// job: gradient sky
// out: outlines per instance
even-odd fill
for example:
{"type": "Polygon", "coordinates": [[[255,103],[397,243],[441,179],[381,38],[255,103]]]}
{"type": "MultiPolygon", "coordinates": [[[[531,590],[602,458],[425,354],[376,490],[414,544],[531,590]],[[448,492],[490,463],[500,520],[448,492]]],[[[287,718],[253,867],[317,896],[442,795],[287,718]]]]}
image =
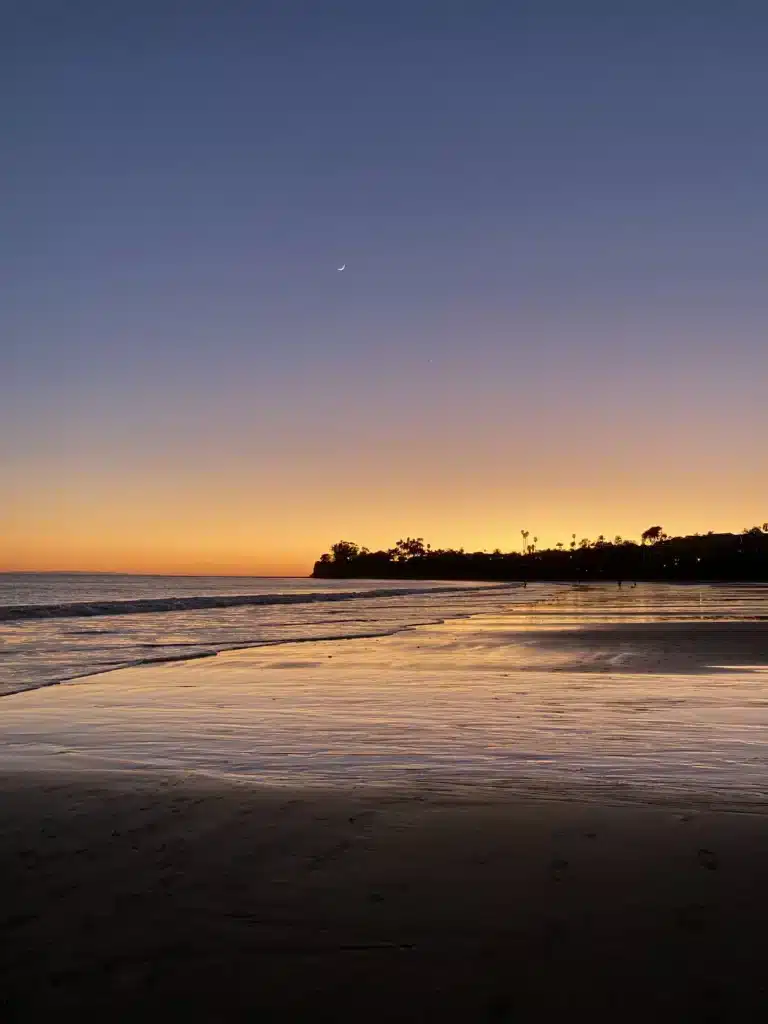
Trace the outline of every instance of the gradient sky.
{"type": "Polygon", "coordinates": [[[604,533],[633,537],[658,522],[670,533],[740,529],[768,519],[768,5],[761,1],[363,0],[299,2],[10,0],[0,17],[0,451],[5,499],[0,506],[0,568],[302,573],[339,537],[384,547],[406,533],[469,549],[518,548],[523,527],[545,544],[604,533]]]}

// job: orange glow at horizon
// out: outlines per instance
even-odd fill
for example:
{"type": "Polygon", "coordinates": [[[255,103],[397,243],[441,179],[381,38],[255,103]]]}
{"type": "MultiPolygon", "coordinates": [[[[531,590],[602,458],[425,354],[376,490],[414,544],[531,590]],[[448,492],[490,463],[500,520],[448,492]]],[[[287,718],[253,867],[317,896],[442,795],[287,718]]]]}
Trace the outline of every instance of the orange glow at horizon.
{"type": "MultiPolygon", "coordinates": [[[[673,475],[617,479],[604,469],[605,485],[599,486],[599,475],[587,469],[560,475],[537,487],[533,483],[491,482],[474,468],[472,476],[433,475],[420,490],[412,467],[400,466],[400,474],[378,481],[362,470],[355,477],[331,489],[305,466],[293,481],[289,474],[274,484],[269,502],[257,483],[244,484],[242,475],[205,489],[195,477],[176,478],[172,489],[156,478],[142,480],[103,476],[41,484],[27,479],[23,504],[0,516],[0,529],[5,542],[0,557],[0,571],[109,571],[113,572],[301,576],[311,573],[313,562],[337,540],[348,539],[373,549],[389,547],[404,535],[421,536],[435,547],[462,547],[466,550],[520,551],[522,528],[538,538],[540,548],[598,536],[639,540],[642,530],[659,522],[670,535],[709,531],[732,533],[765,521],[766,500],[755,479],[751,488],[736,472],[723,473],[716,492],[705,474],[687,477],[682,488],[673,475]]],[[[529,475],[519,471],[518,482],[529,475]]]]}
{"type": "Polygon", "coordinates": [[[553,378],[545,352],[533,355],[522,380],[515,354],[497,354],[481,363],[460,346],[456,337],[452,357],[423,381],[400,378],[397,365],[368,378],[358,367],[356,389],[326,377],[285,405],[254,407],[248,390],[192,396],[164,393],[150,406],[111,408],[96,394],[80,416],[36,426],[26,448],[5,470],[4,484],[12,499],[0,512],[0,569],[307,575],[316,559],[340,538],[375,549],[390,546],[403,536],[421,536],[435,547],[519,551],[523,528],[544,547],[600,535],[636,540],[650,525],[661,524],[669,535],[740,530],[768,520],[768,477],[756,468],[765,464],[762,393],[724,353],[712,356],[694,385],[690,368],[667,361],[663,381],[639,354],[593,384],[577,382],[575,357],[553,378]]]}

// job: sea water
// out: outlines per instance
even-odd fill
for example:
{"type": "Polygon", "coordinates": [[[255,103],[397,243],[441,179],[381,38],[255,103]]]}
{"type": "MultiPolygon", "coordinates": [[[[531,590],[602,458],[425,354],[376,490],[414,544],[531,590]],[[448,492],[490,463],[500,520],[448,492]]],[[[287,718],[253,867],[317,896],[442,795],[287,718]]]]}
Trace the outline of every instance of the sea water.
{"type": "Polygon", "coordinates": [[[307,578],[172,576],[71,573],[0,573],[0,695],[43,686],[127,666],[210,656],[222,651],[268,644],[388,634],[420,624],[433,623],[503,606],[510,601],[521,600],[526,592],[518,584],[504,585],[419,581],[317,580],[307,578]]]}

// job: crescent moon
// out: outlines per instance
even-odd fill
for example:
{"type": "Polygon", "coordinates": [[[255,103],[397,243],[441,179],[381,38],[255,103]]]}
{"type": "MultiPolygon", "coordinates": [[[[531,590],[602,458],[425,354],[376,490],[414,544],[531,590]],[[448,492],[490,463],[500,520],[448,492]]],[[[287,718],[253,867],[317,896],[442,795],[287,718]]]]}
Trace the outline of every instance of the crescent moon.
{"type": "Polygon", "coordinates": [[[340,271],[344,271],[346,264],[343,264],[342,266],[337,268],[337,271],[342,272],[340,271]]]}

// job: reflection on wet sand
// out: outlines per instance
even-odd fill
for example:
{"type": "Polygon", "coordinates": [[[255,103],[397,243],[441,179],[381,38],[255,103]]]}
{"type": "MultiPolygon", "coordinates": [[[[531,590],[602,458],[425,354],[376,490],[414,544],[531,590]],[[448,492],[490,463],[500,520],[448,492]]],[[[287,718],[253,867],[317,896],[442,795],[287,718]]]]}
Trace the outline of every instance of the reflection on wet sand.
{"type": "Polygon", "coordinates": [[[293,644],[232,653],[195,663],[130,669],[55,688],[4,698],[2,731],[5,764],[57,767],[150,768],[242,777],[280,785],[411,785],[436,788],[482,785],[536,791],[551,785],[659,799],[681,793],[726,802],[759,804],[765,799],[768,725],[766,587],[641,586],[631,590],[594,587],[576,592],[564,588],[550,602],[413,629],[392,637],[293,644]]]}

